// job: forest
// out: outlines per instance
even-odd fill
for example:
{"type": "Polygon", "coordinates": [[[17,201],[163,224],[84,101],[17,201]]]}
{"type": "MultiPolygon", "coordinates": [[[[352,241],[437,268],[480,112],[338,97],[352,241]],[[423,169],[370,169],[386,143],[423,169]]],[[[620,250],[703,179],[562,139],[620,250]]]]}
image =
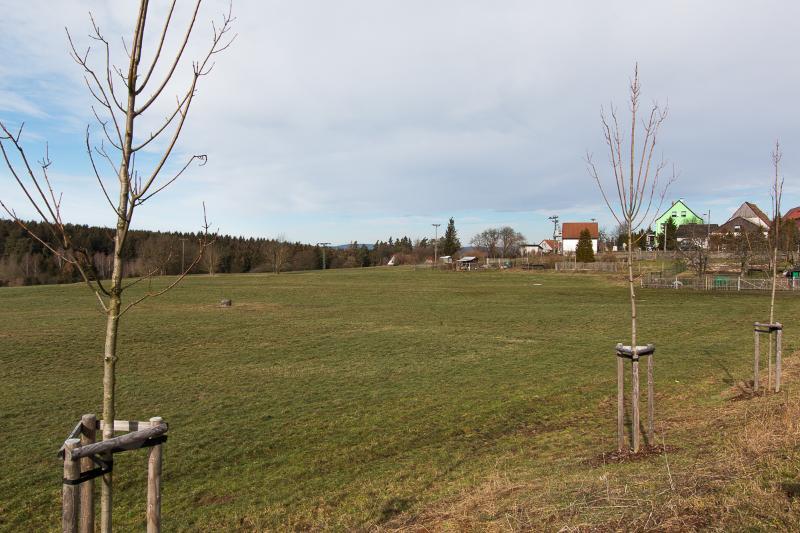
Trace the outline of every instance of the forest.
{"type": "MultiPolygon", "coordinates": [[[[197,261],[202,234],[132,230],[126,242],[124,272],[127,277],[139,277],[149,275],[177,275],[196,262],[189,273],[200,274],[262,272],[279,272],[322,269],[324,259],[326,268],[347,268],[386,265],[393,256],[396,264],[422,262],[434,256],[434,241],[427,239],[412,240],[408,237],[392,238],[369,245],[353,242],[347,245],[328,247],[324,251],[321,246],[288,241],[283,238],[250,238],[221,235],[212,235],[213,243],[197,261]]],[[[62,261],[30,234],[46,235],[47,227],[36,222],[23,222],[30,232],[14,221],[0,218],[0,286],[13,286],[79,282],[81,278],[79,273],[73,266],[62,261]]],[[[104,279],[110,277],[113,246],[113,231],[108,228],[83,225],[66,225],[75,247],[92,263],[97,278],[104,279]]],[[[448,249],[452,254],[460,247],[452,220],[452,238],[440,237],[439,250],[440,256],[448,249]]]]}

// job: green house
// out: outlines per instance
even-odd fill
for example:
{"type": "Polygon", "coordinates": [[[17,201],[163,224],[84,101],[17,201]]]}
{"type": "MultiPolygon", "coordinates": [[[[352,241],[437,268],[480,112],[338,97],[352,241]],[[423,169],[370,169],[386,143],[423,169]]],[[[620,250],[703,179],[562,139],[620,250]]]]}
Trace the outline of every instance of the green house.
{"type": "Polygon", "coordinates": [[[695,213],[680,199],[674,202],[671,207],[667,210],[655,220],[654,228],[657,233],[662,233],[664,230],[664,226],[669,218],[672,218],[677,228],[684,224],[703,224],[704,220],[695,213]]]}

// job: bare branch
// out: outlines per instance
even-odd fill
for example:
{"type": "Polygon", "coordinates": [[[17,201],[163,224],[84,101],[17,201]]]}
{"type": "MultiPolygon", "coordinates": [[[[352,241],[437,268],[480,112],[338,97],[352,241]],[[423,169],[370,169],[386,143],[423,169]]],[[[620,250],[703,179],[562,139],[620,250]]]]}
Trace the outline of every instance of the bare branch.
{"type": "MultiPolygon", "coordinates": [[[[164,79],[161,84],[151,96],[135,113],[136,116],[142,113],[157,99],[172,77],[185,49],[195,23],[201,2],[201,0],[197,1],[188,27],[181,44],[169,69],[164,79]]],[[[143,90],[147,81],[149,80],[150,74],[148,73],[143,84],[135,91],[137,95],[143,90]]],[[[164,29],[166,33],[168,22],[164,29]]],[[[155,68],[155,60],[152,68],[155,68]]],[[[170,17],[172,12],[170,9],[170,17]]]]}

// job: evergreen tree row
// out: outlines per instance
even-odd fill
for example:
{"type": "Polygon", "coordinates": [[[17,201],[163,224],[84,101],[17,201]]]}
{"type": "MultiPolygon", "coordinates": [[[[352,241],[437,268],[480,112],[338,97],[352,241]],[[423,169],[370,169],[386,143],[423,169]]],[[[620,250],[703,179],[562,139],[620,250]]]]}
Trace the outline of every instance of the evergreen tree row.
{"type": "MultiPolygon", "coordinates": [[[[236,237],[219,234],[200,262],[192,268],[191,273],[222,273],[277,272],[323,269],[323,249],[319,246],[275,239],[236,237]]],[[[12,220],[0,219],[0,286],[80,282],[79,273],[68,264],[64,264],[59,258],[12,220]]],[[[125,275],[129,277],[143,276],[153,272],[162,275],[177,275],[190,265],[198,253],[199,234],[174,232],[131,231],[124,251],[125,275]]],[[[406,236],[397,238],[391,237],[386,241],[380,240],[369,246],[354,242],[344,247],[329,247],[324,250],[326,268],[346,268],[385,265],[395,256],[395,264],[423,262],[434,256],[434,241],[427,239],[412,240],[406,236]]],[[[93,263],[99,278],[110,277],[112,264],[113,234],[108,228],[68,224],[67,229],[76,247],[84,251],[93,263]]],[[[439,255],[453,255],[460,247],[453,219],[450,219],[446,233],[439,243],[439,255]]],[[[25,222],[36,235],[47,235],[47,227],[35,222],[25,222]]]]}

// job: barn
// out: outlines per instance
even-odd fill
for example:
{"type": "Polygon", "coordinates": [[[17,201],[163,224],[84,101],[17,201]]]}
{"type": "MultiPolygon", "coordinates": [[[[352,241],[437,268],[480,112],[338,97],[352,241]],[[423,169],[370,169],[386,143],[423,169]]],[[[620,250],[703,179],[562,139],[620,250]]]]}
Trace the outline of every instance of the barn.
{"type": "Polygon", "coordinates": [[[575,252],[581,233],[584,229],[588,229],[591,237],[593,250],[596,254],[598,251],[599,227],[597,222],[564,222],[562,226],[562,247],[563,253],[575,252]]]}

